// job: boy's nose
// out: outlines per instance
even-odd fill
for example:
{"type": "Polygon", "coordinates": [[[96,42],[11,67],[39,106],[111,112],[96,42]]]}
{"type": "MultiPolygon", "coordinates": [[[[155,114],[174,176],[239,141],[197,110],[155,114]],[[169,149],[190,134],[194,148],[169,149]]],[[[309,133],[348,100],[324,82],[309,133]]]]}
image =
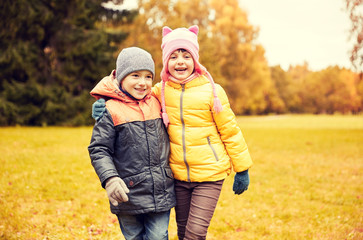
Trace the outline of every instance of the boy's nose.
{"type": "Polygon", "coordinates": [[[146,78],[145,77],[141,77],[139,81],[140,86],[141,85],[145,85],[146,83],[146,78]]]}

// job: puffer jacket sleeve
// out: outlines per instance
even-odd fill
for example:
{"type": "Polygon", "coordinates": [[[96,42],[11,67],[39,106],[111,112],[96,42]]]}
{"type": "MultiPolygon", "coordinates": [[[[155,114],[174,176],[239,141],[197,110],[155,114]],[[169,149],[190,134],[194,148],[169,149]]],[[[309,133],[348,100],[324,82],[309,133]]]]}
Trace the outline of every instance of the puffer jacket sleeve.
{"type": "Polygon", "coordinates": [[[91,141],[88,149],[92,164],[101,182],[102,187],[105,187],[106,181],[109,177],[118,176],[118,174],[113,161],[112,155],[114,152],[114,144],[116,135],[112,118],[110,114],[106,108],[105,113],[101,119],[94,125],[91,141]]]}
{"type": "Polygon", "coordinates": [[[213,115],[216,125],[231,161],[235,172],[240,172],[249,169],[252,165],[252,160],[248,150],[248,148],[244,138],[242,132],[237,123],[235,115],[231,108],[229,103],[228,98],[224,90],[220,85],[216,84],[216,88],[218,96],[222,104],[223,108],[222,112],[218,113],[213,112],[213,115]]]}
{"type": "Polygon", "coordinates": [[[152,88],[152,95],[158,99],[161,104],[161,82],[159,82],[155,84],[152,88]]]}

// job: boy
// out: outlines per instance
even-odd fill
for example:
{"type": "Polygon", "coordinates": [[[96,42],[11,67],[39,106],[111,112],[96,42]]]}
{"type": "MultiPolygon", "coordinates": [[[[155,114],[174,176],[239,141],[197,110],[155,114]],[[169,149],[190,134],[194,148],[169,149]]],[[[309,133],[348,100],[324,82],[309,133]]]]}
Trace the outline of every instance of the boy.
{"type": "Polygon", "coordinates": [[[176,205],[173,177],[168,161],[170,148],[168,136],[161,117],[161,107],[157,99],[151,95],[152,80],[155,74],[154,63],[150,54],[144,50],[136,47],[122,49],[117,59],[116,71],[112,71],[111,75],[102,79],[90,93],[97,99],[101,98],[108,99],[103,117],[94,126],[91,142],[88,148],[92,164],[101,181],[101,185],[105,188],[110,202],[111,212],[117,215],[122,233],[126,239],[153,239],[157,240],[168,239],[168,229],[170,209],[176,205]]]}

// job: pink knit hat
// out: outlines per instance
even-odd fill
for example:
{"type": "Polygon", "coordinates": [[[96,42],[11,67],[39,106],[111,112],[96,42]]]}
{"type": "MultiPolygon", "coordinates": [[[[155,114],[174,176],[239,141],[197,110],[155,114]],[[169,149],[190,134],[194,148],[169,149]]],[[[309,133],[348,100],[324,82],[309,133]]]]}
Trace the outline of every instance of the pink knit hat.
{"type": "Polygon", "coordinates": [[[192,56],[194,61],[194,73],[201,75],[206,75],[210,82],[211,83],[214,97],[214,111],[218,113],[222,111],[222,106],[220,101],[217,96],[214,81],[212,77],[205,67],[199,63],[199,51],[198,36],[199,29],[197,25],[195,25],[188,28],[178,28],[173,30],[167,26],[163,27],[162,34],[163,35],[161,49],[162,47],[163,61],[163,68],[161,72],[162,85],[161,89],[162,111],[162,115],[164,123],[167,128],[169,121],[168,116],[166,112],[165,101],[165,84],[169,79],[170,74],[168,70],[168,62],[170,57],[173,52],[179,49],[184,49],[188,51],[192,56]]]}

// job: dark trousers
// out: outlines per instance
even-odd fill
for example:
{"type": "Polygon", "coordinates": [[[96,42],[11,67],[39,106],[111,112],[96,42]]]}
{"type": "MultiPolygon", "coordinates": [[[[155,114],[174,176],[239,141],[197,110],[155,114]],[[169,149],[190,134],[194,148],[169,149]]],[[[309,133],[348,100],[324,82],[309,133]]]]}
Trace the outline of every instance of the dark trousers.
{"type": "Polygon", "coordinates": [[[200,240],[206,239],[207,231],[215,210],[220,194],[224,180],[213,182],[186,182],[175,180],[175,188],[177,204],[175,208],[179,240],[200,240]]]}

